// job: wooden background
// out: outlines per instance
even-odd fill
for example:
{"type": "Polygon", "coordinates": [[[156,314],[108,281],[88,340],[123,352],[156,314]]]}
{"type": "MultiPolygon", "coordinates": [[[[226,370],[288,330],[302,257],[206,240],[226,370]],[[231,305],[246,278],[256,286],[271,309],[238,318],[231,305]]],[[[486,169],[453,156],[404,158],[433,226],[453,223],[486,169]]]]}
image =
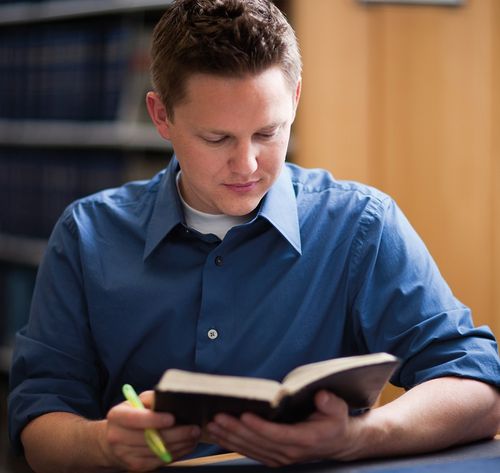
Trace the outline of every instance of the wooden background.
{"type": "Polygon", "coordinates": [[[339,178],[357,180],[376,186],[394,197],[424,240],[456,296],[473,309],[474,320],[477,325],[488,324],[500,337],[500,0],[468,0],[460,7],[409,5],[367,5],[355,0],[291,0],[289,15],[299,38],[304,62],[303,93],[294,130],[294,161],[309,167],[325,167],[339,178]]]}

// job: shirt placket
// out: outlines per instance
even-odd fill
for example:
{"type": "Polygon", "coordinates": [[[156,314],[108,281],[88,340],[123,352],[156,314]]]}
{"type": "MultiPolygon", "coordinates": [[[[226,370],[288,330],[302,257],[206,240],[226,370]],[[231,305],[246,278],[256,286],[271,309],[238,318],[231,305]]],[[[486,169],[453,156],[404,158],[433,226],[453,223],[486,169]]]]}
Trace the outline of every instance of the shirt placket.
{"type": "Polygon", "coordinates": [[[231,260],[223,242],[208,254],[202,272],[201,285],[202,283],[200,310],[198,320],[196,339],[195,362],[197,370],[212,372],[227,359],[227,351],[231,341],[232,316],[231,311],[231,260]]]}

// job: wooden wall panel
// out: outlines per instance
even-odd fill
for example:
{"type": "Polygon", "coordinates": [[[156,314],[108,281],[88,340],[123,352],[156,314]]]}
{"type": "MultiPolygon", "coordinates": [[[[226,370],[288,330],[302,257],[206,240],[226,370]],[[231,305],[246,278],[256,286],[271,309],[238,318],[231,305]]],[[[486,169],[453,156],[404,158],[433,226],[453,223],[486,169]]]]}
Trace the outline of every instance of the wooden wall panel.
{"type": "Polygon", "coordinates": [[[376,133],[380,134],[383,146],[371,156],[377,163],[374,183],[394,195],[424,238],[453,289],[466,304],[473,305],[476,322],[485,324],[491,316],[491,300],[493,277],[493,265],[491,255],[492,224],[491,213],[491,120],[492,93],[490,9],[488,3],[475,1],[462,8],[411,7],[387,9],[377,25],[383,32],[379,65],[384,68],[383,89],[372,92],[381,95],[384,105],[384,116],[374,124],[376,133]]]}
{"type": "Polygon", "coordinates": [[[462,7],[391,5],[366,6],[355,0],[292,0],[291,17],[301,43],[304,62],[304,88],[294,131],[296,135],[295,160],[306,166],[321,166],[330,169],[337,177],[358,180],[375,185],[394,197],[424,240],[456,295],[473,309],[475,324],[488,324],[500,337],[500,86],[500,2],[496,0],[467,0],[462,7]]]}
{"type": "Polygon", "coordinates": [[[323,0],[293,2],[290,15],[297,26],[304,64],[303,73],[303,89],[301,102],[295,128],[299,131],[294,134],[294,149],[300,150],[299,160],[303,166],[328,168],[340,175],[356,175],[360,179],[365,180],[369,178],[368,148],[369,116],[366,104],[369,99],[367,83],[369,75],[369,61],[366,47],[369,33],[368,24],[369,19],[362,8],[354,2],[323,0]]]}
{"type": "Polygon", "coordinates": [[[492,172],[490,177],[491,181],[492,197],[492,212],[490,217],[493,223],[492,254],[493,265],[492,312],[492,316],[489,322],[493,327],[498,338],[500,338],[500,84],[500,2],[497,1],[493,3],[492,20],[493,44],[491,50],[492,61],[493,65],[492,84],[493,91],[492,132],[492,145],[491,162],[492,172]]]}

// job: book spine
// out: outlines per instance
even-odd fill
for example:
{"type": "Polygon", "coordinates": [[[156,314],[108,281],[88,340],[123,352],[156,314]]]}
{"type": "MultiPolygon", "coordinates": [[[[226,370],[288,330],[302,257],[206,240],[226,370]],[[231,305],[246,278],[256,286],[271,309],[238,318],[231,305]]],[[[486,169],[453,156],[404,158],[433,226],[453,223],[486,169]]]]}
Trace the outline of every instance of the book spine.
{"type": "Polygon", "coordinates": [[[0,148],[0,232],[40,238],[48,238],[55,223],[66,206],[76,199],[110,187],[115,187],[123,183],[126,173],[125,158],[122,152],[118,150],[75,150],[69,153],[65,150],[39,150],[8,148],[0,148]]]}
{"type": "MultiPolygon", "coordinates": [[[[131,56],[131,45],[134,27],[123,18],[74,20],[70,23],[55,23],[11,26],[0,28],[0,117],[18,119],[76,120],[84,121],[95,120],[113,120],[117,118],[120,103],[124,97],[131,56]]],[[[141,100],[136,96],[133,100],[141,100]]]]}
{"type": "MultiPolygon", "coordinates": [[[[108,26],[104,43],[102,80],[101,89],[102,97],[101,104],[101,118],[105,120],[113,120],[117,118],[120,101],[124,99],[124,85],[127,77],[130,48],[131,27],[122,18],[119,21],[108,26]]],[[[143,97],[135,97],[135,99],[140,99],[143,97]]]]}

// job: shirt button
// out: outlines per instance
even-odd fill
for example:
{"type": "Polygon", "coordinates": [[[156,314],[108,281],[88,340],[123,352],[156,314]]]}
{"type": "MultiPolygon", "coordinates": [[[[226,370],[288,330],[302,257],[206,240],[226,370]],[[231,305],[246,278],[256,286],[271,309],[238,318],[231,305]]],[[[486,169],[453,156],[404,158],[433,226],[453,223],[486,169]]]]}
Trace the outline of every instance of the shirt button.
{"type": "Polygon", "coordinates": [[[210,329],[207,334],[209,339],[214,340],[218,337],[218,333],[217,330],[214,329],[210,329]]]}
{"type": "Polygon", "coordinates": [[[215,264],[220,267],[221,266],[223,265],[223,257],[221,256],[216,256],[215,259],[215,264]]]}

